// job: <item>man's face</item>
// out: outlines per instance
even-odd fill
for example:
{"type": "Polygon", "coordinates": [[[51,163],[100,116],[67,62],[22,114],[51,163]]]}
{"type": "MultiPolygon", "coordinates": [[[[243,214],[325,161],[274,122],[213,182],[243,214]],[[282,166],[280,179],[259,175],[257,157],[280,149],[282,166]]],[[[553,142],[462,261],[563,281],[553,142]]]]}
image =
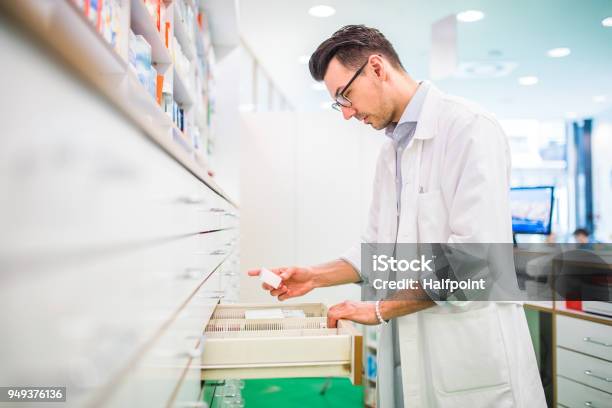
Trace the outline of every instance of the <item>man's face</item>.
{"type": "MultiPolygon", "coordinates": [[[[385,97],[384,74],[384,69],[381,58],[377,58],[374,64],[368,63],[360,74],[351,84],[344,94],[352,103],[350,107],[341,107],[343,117],[348,120],[354,117],[365,124],[370,125],[375,129],[380,130],[390,124],[393,116],[393,108],[391,102],[385,97]]],[[[355,74],[356,70],[345,67],[334,57],[330,62],[324,78],[324,82],[331,96],[335,100],[336,95],[342,90],[355,74]]]]}
{"type": "Polygon", "coordinates": [[[576,242],[581,244],[585,244],[589,243],[589,240],[588,236],[582,233],[578,233],[574,235],[576,242]]]}

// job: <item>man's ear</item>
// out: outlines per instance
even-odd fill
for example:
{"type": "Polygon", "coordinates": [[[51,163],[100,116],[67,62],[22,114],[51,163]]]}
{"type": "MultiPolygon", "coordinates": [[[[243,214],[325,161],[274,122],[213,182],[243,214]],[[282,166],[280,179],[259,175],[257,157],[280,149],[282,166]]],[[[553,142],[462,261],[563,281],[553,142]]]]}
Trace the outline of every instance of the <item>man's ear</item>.
{"type": "Polygon", "coordinates": [[[374,73],[379,80],[385,80],[387,76],[387,68],[385,59],[381,55],[377,54],[374,54],[369,57],[369,64],[373,69],[374,73]]]}

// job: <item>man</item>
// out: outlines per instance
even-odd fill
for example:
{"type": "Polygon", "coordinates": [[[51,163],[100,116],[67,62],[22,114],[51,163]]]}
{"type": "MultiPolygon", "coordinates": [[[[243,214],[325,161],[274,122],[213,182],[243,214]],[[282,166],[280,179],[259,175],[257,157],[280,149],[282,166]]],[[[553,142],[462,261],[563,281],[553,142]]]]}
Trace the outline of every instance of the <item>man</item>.
{"type": "MultiPolygon", "coordinates": [[[[355,118],[378,130],[384,129],[389,141],[382,148],[377,165],[368,227],[362,239],[362,243],[512,243],[511,220],[508,200],[510,167],[507,141],[497,121],[478,107],[462,99],[445,95],[429,82],[415,82],[404,69],[392,45],[377,29],[352,25],[342,28],[321,44],[311,57],[309,66],[313,79],[324,82],[335,102],[333,106],[347,119],[355,118]]],[[[339,318],[364,324],[381,325],[378,353],[378,407],[546,407],[533,349],[521,305],[514,303],[439,301],[417,285],[400,299],[371,302],[344,302],[329,309],[328,324],[333,327],[339,318]]],[[[319,266],[280,268],[273,270],[284,280],[277,290],[265,284],[264,288],[281,300],[303,295],[315,288],[350,283],[371,285],[371,277],[361,270],[361,246],[357,245],[341,258],[319,266]]],[[[251,270],[248,275],[257,276],[260,270],[251,270]]]]}
{"type": "Polygon", "coordinates": [[[589,232],[586,228],[578,228],[573,232],[573,236],[577,244],[587,244],[592,243],[589,232]]]}

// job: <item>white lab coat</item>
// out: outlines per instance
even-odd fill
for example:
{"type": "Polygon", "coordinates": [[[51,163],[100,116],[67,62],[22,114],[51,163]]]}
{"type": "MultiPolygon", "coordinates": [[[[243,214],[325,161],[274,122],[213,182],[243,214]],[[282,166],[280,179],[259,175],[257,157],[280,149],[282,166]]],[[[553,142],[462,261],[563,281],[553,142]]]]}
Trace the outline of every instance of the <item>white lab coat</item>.
{"type": "MultiPolygon", "coordinates": [[[[510,154],[506,137],[495,118],[470,102],[444,94],[432,85],[426,97],[414,136],[402,155],[402,208],[396,242],[461,243],[489,243],[512,242],[509,203],[510,154]]],[[[535,356],[521,303],[481,302],[446,302],[414,314],[400,317],[398,321],[404,401],[405,408],[453,407],[486,408],[520,407],[538,408],[546,405],[535,356]]],[[[396,231],[395,150],[390,142],[383,146],[378,160],[368,226],[363,238],[364,242],[395,243],[396,231]]],[[[343,257],[355,265],[360,265],[360,249],[357,245],[343,257]]],[[[380,408],[390,408],[394,398],[382,395],[380,408]]]]}

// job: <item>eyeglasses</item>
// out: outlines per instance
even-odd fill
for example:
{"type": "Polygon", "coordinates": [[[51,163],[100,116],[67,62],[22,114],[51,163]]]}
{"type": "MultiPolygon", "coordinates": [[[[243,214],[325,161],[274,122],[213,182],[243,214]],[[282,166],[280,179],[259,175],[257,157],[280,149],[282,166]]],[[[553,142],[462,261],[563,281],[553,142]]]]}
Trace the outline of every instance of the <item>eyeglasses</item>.
{"type": "Polygon", "coordinates": [[[333,104],[332,103],[332,108],[340,112],[342,107],[348,108],[352,106],[352,102],[344,94],[353,82],[359,75],[363,70],[368,63],[367,60],[356,72],[347,84],[342,89],[337,95],[333,104]]]}

